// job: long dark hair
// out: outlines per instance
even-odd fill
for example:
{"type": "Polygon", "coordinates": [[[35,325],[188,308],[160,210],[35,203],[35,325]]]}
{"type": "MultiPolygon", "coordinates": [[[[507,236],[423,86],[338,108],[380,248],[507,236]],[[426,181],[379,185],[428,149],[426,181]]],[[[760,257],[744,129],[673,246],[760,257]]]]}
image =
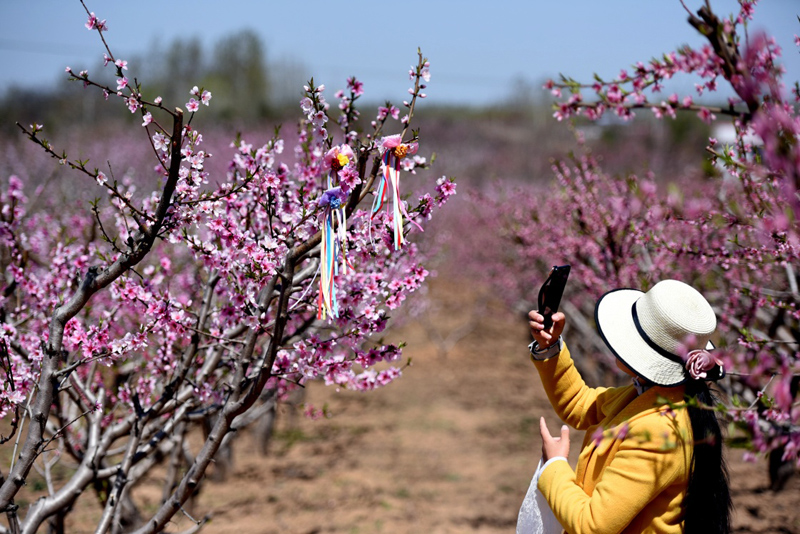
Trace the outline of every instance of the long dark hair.
{"type": "Polygon", "coordinates": [[[684,502],[684,533],[689,534],[700,533],[727,534],[731,532],[731,520],[732,504],[729,486],[728,472],[723,453],[723,444],[721,428],[715,412],[713,408],[718,401],[704,380],[690,380],[685,389],[688,402],[688,412],[692,428],[694,444],[692,458],[692,465],[687,493],[684,502]]]}

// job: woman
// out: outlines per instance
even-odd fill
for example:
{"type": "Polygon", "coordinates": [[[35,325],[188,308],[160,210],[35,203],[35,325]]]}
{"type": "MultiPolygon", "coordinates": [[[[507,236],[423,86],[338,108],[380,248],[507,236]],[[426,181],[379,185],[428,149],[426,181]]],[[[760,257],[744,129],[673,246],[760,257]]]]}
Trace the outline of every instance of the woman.
{"type": "Polygon", "coordinates": [[[567,533],[657,533],[729,533],[731,504],[720,429],[714,411],[707,408],[715,402],[705,381],[718,379],[725,375],[720,361],[712,356],[710,338],[716,327],[715,313],[703,296],[689,285],[673,280],[664,280],[645,293],[631,289],[615,290],[603,296],[596,305],[595,318],[600,335],[616,357],[618,367],[633,377],[633,385],[616,388],[588,388],[582,379],[561,336],[566,321],[563,313],[554,313],[552,326],[545,330],[542,315],[532,310],[529,315],[532,336],[531,353],[545,389],[558,416],[569,425],[586,433],[575,472],[566,461],[569,450],[569,433],[565,425],[559,438],[552,437],[541,418],[544,464],[537,487],[567,533]]]}

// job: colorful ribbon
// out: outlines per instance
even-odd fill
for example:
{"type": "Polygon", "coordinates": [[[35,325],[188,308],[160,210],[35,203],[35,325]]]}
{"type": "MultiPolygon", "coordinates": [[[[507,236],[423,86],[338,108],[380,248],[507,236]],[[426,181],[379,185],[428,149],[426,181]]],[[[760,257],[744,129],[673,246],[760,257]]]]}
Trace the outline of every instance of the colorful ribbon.
{"type": "Polygon", "coordinates": [[[335,287],[335,278],[339,273],[339,264],[341,260],[342,274],[347,274],[348,264],[346,253],[347,246],[345,201],[347,194],[339,187],[331,187],[322,196],[318,202],[319,206],[324,207],[320,259],[321,263],[320,290],[318,300],[318,319],[324,319],[328,316],[338,317],[339,313],[335,287]]]}
{"type": "Polygon", "coordinates": [[[412,155],[416,153],[418,147],[417,143],[404,144],[399,134],[383,138],[381,143],[382,159],[382,173],[380,181],[377,187],[372,209],[371,219],[382,209],[388,199],[389,187],[392,191],[393,201],[393,213],[394,249],[398,250],[404,244],[405,240],[403,233],[403,215],[421,230],[421,226],[410,219],[400,195],[400,161],[407,155],[412,155]]]}
{"type": "Polygon", "coordinates": [[[336,297],[335,278],[339,273],[339,264],[341,260],[342,274],[347,274],[349,263],[347,257],[347,239],[346,202],[348,191],[343,184],[333,187],[334,179],[339,180],[339,171],[350,165],[354,158],[354,153],[347,144],[331,148],[324,156],[323,163],[329,168],[328,181],[328,188],[318,201],[318,205],[323,208],[322,234],[320,256],[320,289],[318,299],[318,319],[325,319],[329,316],[338,318],[339,314],[338,303],[336,297]]]}
{"type": "MultiPolygon", "coordinates": [[[[333,317],[338,317],[338,303],[336,298],[335,277],[338,273],[339,258],[346,247],[346,215],[343,207],[343,202],[345,195],[339,186],[328,189],[319,200],[319,206],[324,206],[320,258],[321,264],[320,287],[318,302],[318,318],[324,319],[329,315],[333,317]],[[334,230],[335,225],[339,226],[334,230]]],[[[343,274],[346,274],[347,262],[342,263],[343,274]]]]}

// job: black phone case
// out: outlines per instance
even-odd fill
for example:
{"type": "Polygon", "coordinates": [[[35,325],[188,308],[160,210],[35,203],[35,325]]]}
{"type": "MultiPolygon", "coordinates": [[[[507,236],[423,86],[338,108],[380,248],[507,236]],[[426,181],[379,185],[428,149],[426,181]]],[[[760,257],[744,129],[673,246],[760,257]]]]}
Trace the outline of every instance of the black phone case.
{"type": "Polygon", "coordinates": [[[544,316],[544,323],[545,329],[549,329],[552,325],[552,315],[557,312],[566,285],[570,270],[570,265],[565,265],[561,266],[554,266],[549,276],[540,289],[538,301],[538,312],[544,316]]]}

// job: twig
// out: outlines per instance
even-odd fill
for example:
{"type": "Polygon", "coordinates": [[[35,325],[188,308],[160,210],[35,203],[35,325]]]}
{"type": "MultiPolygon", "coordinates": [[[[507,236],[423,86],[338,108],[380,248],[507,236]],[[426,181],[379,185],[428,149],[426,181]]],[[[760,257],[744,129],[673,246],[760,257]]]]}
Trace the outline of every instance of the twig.
{"type": "Polygon", "coordinates": [[[185,515],[186,514],[189,519],[196,523],[195,526],[178,534],[193,534],[201,530],[204,525],[213,517],[213,513],[206,514],[200,521],[196,521],[190,517],[182,507],[181,509],[185,515]]]}
{"type": "Polygon", "coordinates": [[[775,377],[777,375],[773,374],[770,378],[766,385],[760,390],[756,396],[756,398],[751,404],[748,408],[748,410],[753,408],[758,403],[761,398],[761,397],[769,386],[775,377]]]}
{"type": "Polygon", "coordinates": [[[9,471],[13,471],[16,459],[17,459],[17,452],[20,439],[24,425],[25,418],[29,411],[31,402],[34,392],[36,388],[34,386],[29,393],[25,408],[23,411],[22,417],[19,424],[19,430],[16,438],[11,460],[9,471]]]}

